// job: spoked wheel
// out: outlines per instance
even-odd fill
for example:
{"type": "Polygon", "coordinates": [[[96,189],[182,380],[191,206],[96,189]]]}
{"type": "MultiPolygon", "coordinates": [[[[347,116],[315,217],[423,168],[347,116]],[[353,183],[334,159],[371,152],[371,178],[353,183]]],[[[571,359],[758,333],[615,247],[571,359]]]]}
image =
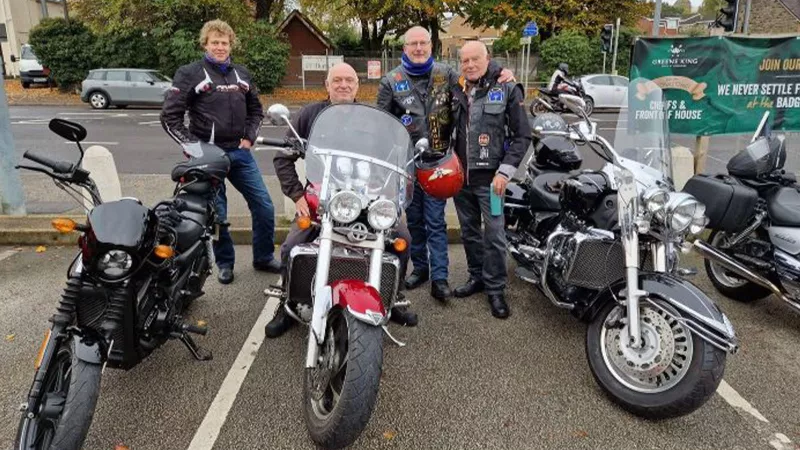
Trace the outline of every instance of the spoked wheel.
{"type": "Polygon", "coordinates": [[[352,444],[364,430],[376,404],[382,368],[383,351],[382,346],[382,328],[368,325],[354,318],[349,312],[338,308],[331,311],[328,320],[325,341],[320,351],[317,367],[305,370],[304,399],[304,415],[311,439],[323,448],[338,449],[352,444]]]}
{"type": "Polygon", "coordinates": [[[43,385],[43,397],[38,414],[32,418],[23,416],[20,422],[14,450],[77,450],[81,448],[89,429],[99,393],[101,374],[101,366],[81,361],[76,357],[72,342],[62,341],[56,354],[51,361],[49,367],[39,370],[47,370],[43,385]]]}
{"type": "Polygon", "coordinates": [[[614,303],[606,305],[587,329],[587,355],[592,372],[598,383],[612,400],[630,412],[647,419],[662,419],[683,416],[699,408],[713,395],[722,379],[726,356],[724,352],[716,348],[691,332],[684,324],[674,318],[683,316],[668,304],[658,299],[656,307],[642,299],[640,314],[643,345],[639,348],[632,348],[626,344],[628,330],[624,318],[624,307],[614,303]]]}
{"type": "MultiPolygon", "coordinates": [[[[772,293],[769,290],[761,286],[744,279],[735,273],[705,258],[704,263],[707,275],[712,283],[718,291],[727,297],[737,301],[746,303],[767,297],[772,293]]],[[[730,239],[729,235],[722,231],[714,231],[709,238],[710,245],[719,250],[726,247],[730,239]]]]}

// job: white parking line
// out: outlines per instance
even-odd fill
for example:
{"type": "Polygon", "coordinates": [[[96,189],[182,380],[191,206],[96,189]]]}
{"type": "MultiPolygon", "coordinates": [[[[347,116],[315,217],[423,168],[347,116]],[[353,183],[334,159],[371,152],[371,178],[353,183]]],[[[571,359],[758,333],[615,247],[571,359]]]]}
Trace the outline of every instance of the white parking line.
{"type": "MultiPolygon", "coordinates": [[[[768,420],[723,379],[718,387],[717,392],[728,404],[738,410],[748,414],[764,424],[771,424],[768,420]]],[[[767,439],[770,445],[777,450],[793,450],[797,448],[785,434],[777,432],[774,429],[769,431],[770,435],[767,439]]]]}
{"type": "Polygon", "coordinates": [[[21,251],[21,249],[10,249],[12,250],[8,250],[0,252],[0,261],[1,261],[8,258],[21,251]]]}
{"type": "Polygon", "coordinates": [[[265,326],[274,315],[279,299],[274,297],[269,297],[238,355],[226,376],[204,419],[194,436],[187,450],[211,450],[226,420],[228,414],[254,361],[265,338],[265,326]]]}
{"type": "Polygon", "coordinates": [[[161,124],[161,121],[159,120],[155,120],[157,121],[147,121],[137,123],[140,125],[150,125],[161,124]]]}

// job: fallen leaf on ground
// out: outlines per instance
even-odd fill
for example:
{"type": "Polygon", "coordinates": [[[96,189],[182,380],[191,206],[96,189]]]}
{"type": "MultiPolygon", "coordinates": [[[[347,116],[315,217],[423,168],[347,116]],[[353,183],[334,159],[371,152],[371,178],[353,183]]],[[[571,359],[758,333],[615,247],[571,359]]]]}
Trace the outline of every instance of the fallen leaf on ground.
{"type": "Polygon", "coordinates": [[[121,444],[117,444],[114,449],[115,450],[130,450],[130,449],[127,445],[121,444]]]}
{"type": "Polygon", "coordinates": [[[575,433],[576,437],[585,438],[589,436],[588,432],[587,432],[583,430],[579,430],[575,433]]]}
{"type": "Polygon", "coordinates": [[[10,334],[5,336],[5,340],[9,342],[13,341],[15,338],[15,334],[10,334]]]}
{"type": "Polygon", "coordinates": [[[398,433],[392,430],[388,430],[383,433],[383,437],[388,440],[390,440],[394,439],[397,434],[398,433]]]}
{"type": "Polygon", "coordinates": [[[207,325],[207,321],[203,320],[198,320],[196,324],[200,327],[205,327],[207,325]]]}
{"type": "Polygon", "coordinates": [[[38,246],[35,251],[37,252],[35,253],[42,253],[46,251],[46,247],[44,246],[38,246]]]}

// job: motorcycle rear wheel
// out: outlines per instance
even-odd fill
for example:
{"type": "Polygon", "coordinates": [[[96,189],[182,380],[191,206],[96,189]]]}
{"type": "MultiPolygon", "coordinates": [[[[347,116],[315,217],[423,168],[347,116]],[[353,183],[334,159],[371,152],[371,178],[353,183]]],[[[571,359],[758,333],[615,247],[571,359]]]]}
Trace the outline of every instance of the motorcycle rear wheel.
{"type": "Polygon", "coordinates": [[[84,362],[77,358],[72,340],[62,341],[48,367],[39,370],[47,370],[43,387],[42,411],[33,419],[23,416],[20,422],[14,448],[16,450],[80,450],[90,427],[100,391],[101,373],[101,366],[84,362]]]}
{"type": "MultiPolygon", "coordinates": [[[[624,311],[614,311],[625,307],[612,303],[605,305],[587,330],[586,349],[589,365],[595,379],[611,400],[629,412],[646,419],[657,420],[679,417],[689,414],[705,404],[714,393],[722,379],[725,367],[726,354],[704,340],[673,318],[641,300],[642,334],[645,338],[645,344],[641,350],[624,349],[621,342],[627,334],[627,329],[614,324],[614,313],[624,318],[624,311]]],[[[661,300],[655,300],[659,306],[680,317],[687,317],[661,300]]]]}
{"type": "Polygon", "coordinates": [[[353,315],[343,309],[333,309],[329,315],[325,341],[322,346],[318,366],[304,371],[304,415],[309,434],[315,443],[326,449],[336,449],[348,446],[358,438],[368,423],[377,401],[383,360],[382,329],[357,320],[353,315]]]}
{"type": "MultiPolygon", "coordinates": [[[[743,279],[717,264],[713,263],[709,260],[705,259],[704,264],[707,275],[709,279],[717,290],[728,298],[744,303],[748,303],[768,297],[772,293],[768,289],[747,280],[743,279]]],[[[727,242],[730,237],[728,234],[722,231],[714,231],[709,237],[709,244],[718,249],[727,242]]]]}

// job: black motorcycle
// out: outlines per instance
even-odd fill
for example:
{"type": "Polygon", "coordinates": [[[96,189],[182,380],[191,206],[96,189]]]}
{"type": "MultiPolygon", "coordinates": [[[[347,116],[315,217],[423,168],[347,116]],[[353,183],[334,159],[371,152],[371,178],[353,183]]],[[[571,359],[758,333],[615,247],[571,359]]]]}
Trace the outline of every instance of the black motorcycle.
{"type": "Polygon", "coordinates": [[[77,144],[80,154],[77,164],[55,160],[27,151],[23,157],[42,165],[16,167],[46,174],[62,189],[79,197],[89,196],[93,204],[84,225],[68,219],[55,219],[52,225],[61,232],[81,232],[78,242],[80,250],[68,269],[66,286],[36,358],[34,379],[25,403],[20,408],[23,413],[16,438],[14,450],[52,449],[67,450],[80,449],[89,430],[99,393],[101,376],[105,367],[130,370],[171,337],[180,339],[197,360],[211,360],[211,353],[197,346],[188,333],[206,335],[206,327],[185,322],[182,315],[191,302],[204,294],[203,287],[213,265],[212,238],[217,228],[214,198],[230,166],[229,158],[216,146],[198,143],[183,148],[190,160],[176,165],[171,178],[177,182],[173,198],[160,202],[150,209],[131,197],[104,203],[89,172],[81,168],[84,152],[80,143],[87,135],[82,125],[54,118],[48,126],[56,134],[77,144]]]}
{"type": "Polygon", "coordinates": [[[684,191],[691,193],[707,206],[709,221],[707,228],[712,230],[708,243],[700,239],[694,241],[694,247],[705,259],[705,269],[710,280],[717,290],[729,298],[742,302],[751,302],[774,294],[789,305],[796,311],[800,311],[800,194],[795,175],[783,170],[786,157],[785,136],[772,134],[766,123],[769,113],[766,113],[750,144],[727,163],[727,173],[714,176],[696,175],[687,182],[684,191]]]}
{"type": "MultiPolygon", "coordinates": [[[[666,115],[656,108],[664,104],[661,89],[655,89],[640,103],[621,116],[613,145],[596,132],[597,127],[582,110],[583,100],[576,96],[562,95],[562,101],[585,121],[569,125],[556,114],[546,114],[534,119],[535,152],[527,167],[525,181],[507,184],[505,211],[509,252],[517,263],[516,276],[536,286],[552,303],[588,323],[585,344],[588,363],[595,380],[611,399],[628,411],[647,419],[662,419],[686,415],[706,403],[722,380],[727,355],[739,347],[731,323],[707,295],[681,277],[678,260],[687,235],[701,233],[705,224],[704,207],[691,194],[674,192],[671,173],[671,153],[666,115]],[[582,145],[607,162],[601,170],[577,170],[582,162],[576,146],[582,145]],[[636,113],[641,107],[654,119],[641,119],[636,113]]],[[[634,79],[628,92],[635,93],[640,85],[653,85],[650,80],[634,79]]]]}
{"type": "Polygon", "coordinates": [[[570,112],[559,99],[559,96],[563,94],[575,95],[583,99],[585,106],[584,111],[588,117],[592,114],[594,106],[593,99],[587,96],[582,83],[580,79],[575,79],[571,80],[565,80],[561,82],[565,85],[565,89],[560,90],[556,86],[552,91],[544,89],[538,89],[538,96],[534,97],[529,106],[529,110],[533,118],[545,113],[563,113],[570,112]]]}

